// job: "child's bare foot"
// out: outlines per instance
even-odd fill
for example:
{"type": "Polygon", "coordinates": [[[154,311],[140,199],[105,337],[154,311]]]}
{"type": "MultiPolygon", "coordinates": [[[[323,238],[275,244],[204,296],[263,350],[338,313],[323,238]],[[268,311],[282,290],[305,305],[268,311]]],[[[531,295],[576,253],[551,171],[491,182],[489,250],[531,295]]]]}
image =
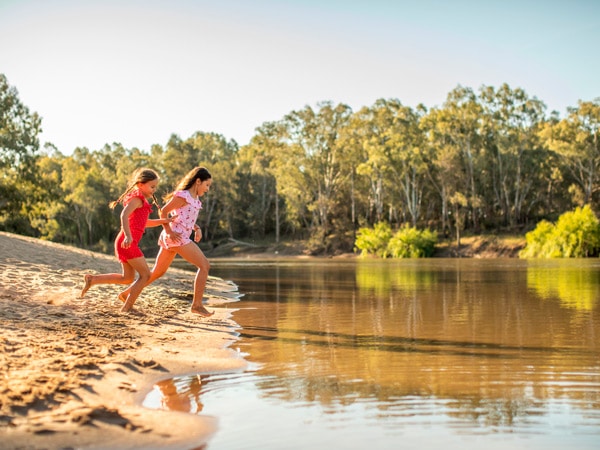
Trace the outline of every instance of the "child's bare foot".
{"type": "Polygon", "coordinates": [[[124,307],[120,309],[120,312],[126,314],[133,316],[137,316],[142,317],[146,315],[141,311],[137,310],[132,307],[126,310],[125,311],[124,307]]]}
{"type": "Polygon", "coordinates": [[[120,311],[123,312],[130,312],[135,304],[136,298],[132,298],[131,295],[128,295],[126,300],[123,305],[120,311]]]}
{"type": "Polygon", "coordinates": [[[195,314],[198,314],[204,317],[209,317],[213,315],[214,314],[214,310],[213,312],[208,311],[204,306],[200,305],[199,307],[193,307],[191,308],[191,312],[195,314]]]}
{"type": "Polygon", "coordinates": [[[129,313],[132,309],[133,305],[128,305],[126,301],[122,307],[121,307],[120,311],[124,313],[129,313]]]}
{"type": "Polygon", "coordinates": [[[89,289],[91,287],[92,275],[87,274],[85,275],[84,276],[84,285],[82,289],[80,294],[80,298],[83,298],[86,293],[89,289]]]}

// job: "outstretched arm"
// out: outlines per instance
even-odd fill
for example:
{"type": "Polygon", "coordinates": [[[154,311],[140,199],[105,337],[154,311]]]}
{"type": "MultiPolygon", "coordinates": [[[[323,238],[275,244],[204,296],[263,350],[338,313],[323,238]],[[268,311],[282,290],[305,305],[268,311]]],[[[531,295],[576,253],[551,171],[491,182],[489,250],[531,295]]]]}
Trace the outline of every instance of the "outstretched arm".
{"type": "Polygon", "coordinates": [[[174,220],[176,216],[171,216],[171,217],[156,219],[148,219],[146,223],[146,228],[159,226],[171,223],[174,220]]]}

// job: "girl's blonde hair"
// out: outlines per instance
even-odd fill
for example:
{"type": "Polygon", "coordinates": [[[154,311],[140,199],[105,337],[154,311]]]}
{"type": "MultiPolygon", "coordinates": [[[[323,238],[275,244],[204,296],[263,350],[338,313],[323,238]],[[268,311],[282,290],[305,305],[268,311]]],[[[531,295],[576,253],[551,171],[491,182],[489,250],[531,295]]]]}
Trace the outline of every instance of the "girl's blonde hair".
{"type": "Polygon", "coordinates": [[[164,196],[164,200],[167,201],[173,196],[174,192],[189,189],[198,178],[202,182],[212,178],[212,177],[208,170],[204,167],[196,167],[188,172],[181,180],[176,187],[174,191],[164,196]]]}
{"type": "MultiPolygon", "coordinates": [[[[113,209],[120,203],[122,202],[126,195],[136,188],[138,183],[144,184],[151,181],[159,179],[157,172],[151,169],[147,168],[140,168],[135,171],[132,175],[129,181],[126,189],[117,200],[109,203],[109,207],[113,209]]],[[[156,198],[153,194],[152,196],[153,202],[158,207],[160,207],[156,198]]]]}

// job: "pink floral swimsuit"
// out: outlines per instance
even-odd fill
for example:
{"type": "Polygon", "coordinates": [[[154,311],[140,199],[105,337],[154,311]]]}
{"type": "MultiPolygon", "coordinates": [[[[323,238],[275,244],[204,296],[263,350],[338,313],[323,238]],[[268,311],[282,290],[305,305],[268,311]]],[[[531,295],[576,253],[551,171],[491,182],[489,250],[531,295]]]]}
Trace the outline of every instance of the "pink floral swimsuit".
{"type": "Polygon", "coordinates": [[[171,214],[177,216],[170,225],[172,230],[180,234],[180,239],[176,241],[172,239],[167,235],[165,230],[162,231],[158,242],[161,247],[165,249],[182,246],[192,242],[191,235],[199,213],[202,207],[202,202],[198,199],[194,199],[190,193],[186,190],[174,192],[174,197],[182,197],[187,203],[180,208],[174,210],[171,214]]]}

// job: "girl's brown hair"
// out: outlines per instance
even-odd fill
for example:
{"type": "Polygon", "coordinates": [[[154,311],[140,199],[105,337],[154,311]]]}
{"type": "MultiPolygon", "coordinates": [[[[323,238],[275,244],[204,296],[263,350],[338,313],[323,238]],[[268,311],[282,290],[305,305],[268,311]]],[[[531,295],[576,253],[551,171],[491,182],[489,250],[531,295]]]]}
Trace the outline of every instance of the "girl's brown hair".
{"type": "Polygon", "coordinates": [[[196,167],[188,172],[181,180],[176,187],[174,191],[168,194],[164,198],[164,200],[167,201],[173,196],[174,192],[189,189],[198,178],[202,182],[212,178],[212,177],[208,170],[204,167],[196,167]]]}
{"type": "MultiPolygon", "coordinates": [[[[109,207],[113,209],[120,203],[122,202],[126,195],[136,188],[137,184],[140,183],[144,184],[151,181],[159,179],[158,174],[154,170],[147,168],[140,168],[133,173],[128,183],[127,188],[123,194],[115,201],[109,202],[109,207]]],[[[152,195],[153,203],[159,207],[156,197],[152,195]]]]}

